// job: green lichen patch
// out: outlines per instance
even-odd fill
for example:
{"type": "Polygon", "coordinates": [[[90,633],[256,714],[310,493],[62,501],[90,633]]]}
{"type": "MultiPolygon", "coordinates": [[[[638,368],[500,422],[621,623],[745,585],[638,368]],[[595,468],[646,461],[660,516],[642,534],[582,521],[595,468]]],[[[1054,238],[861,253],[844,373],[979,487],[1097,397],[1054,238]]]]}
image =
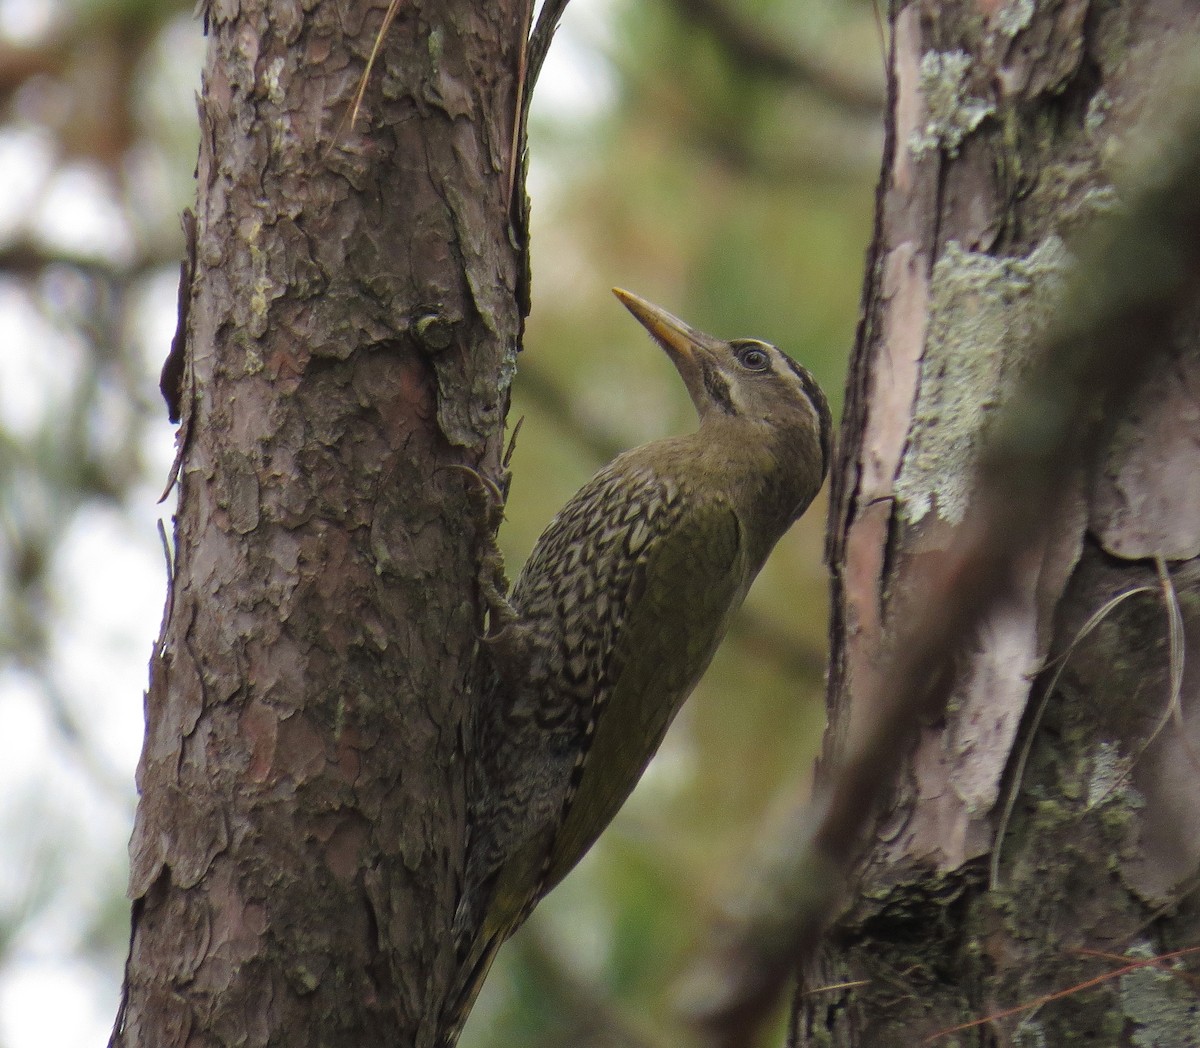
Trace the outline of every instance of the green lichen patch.
{"type": "Polygon", "coordinates": [[[1087,808],[1092,809],[1113,799],[1134,800],[1133,792],[1129,787],[1129,780],[1132,769],[1132,760],[1121,754],[1118,746],[1112,742],[1101,741],[1093,754],[1091,774],[1088,781],[1087,808]]]}
{"type": "MultiPolygon", "coordinates": [[[[1136,1026],[1131,1035],[1131,1044],[1138,1048],[1191,1048],[1200,1043],[1200,1001],[1184,979],[1168,970],[1148,964],[1120,976],[1120,995],[1125,1016],[1136,1026]]],[[[1132,958],[1152,959],[1156,953],[1146,944],[1141,944],[1128,951],[1132,958]]]]}
{"type": "Polygon", "coordinates": [[[1013,1042],[1014,1048],[1049,1048],[1044,1026],[1040,1020],[1026,1018],[1021,1020],[1013,1034],[1013,1042]]]}
{"type": "Polygon", "coordinates": [[[910,135],[909,147],[915,158],[932,149],[942,149],[951,157],[956,156],[963,140],[980,125],[983,119],[995,111],[991,102],[967,94],[966,84],[972,60],[965,52],[956,50],[948,52],[928,51],[922,58],[919,69],[920,91],[925,103],[926,121],[910,135]]]}
{"type": "Polygon", "coordinates": [[[1085,129],[1089,135],[1094,137],[1100,133],[1106,122],[1112,106],[1112,98],[1106,90],[1100,89],[1094,94],[1089,102],[1085,117],[1085,129]]]}
{"type": "Polygon", "coordinates": [[[1033,341],[1044,328],[1059,293],[1068,256],[1061,238],[1051,235],[1026,257],[1004,258],[966,250],[952,240],[932,270],[929,319],[921,367],[919,390],[907,448],[895,488],[902,516],[911,524],[919,521],[936,506],[939,517],[952,524],[960,523],[966,510],[978,446],[988,418],[1001,403],[1023,369],[1033,341]]]}
{"type": "Polygon", "coordinates": [[[1011,39],[1031,24],[1035,8],[1034,0],[1011,0],[999,10],[996,19],[996,27],[1001,34],[1011,39]]]}

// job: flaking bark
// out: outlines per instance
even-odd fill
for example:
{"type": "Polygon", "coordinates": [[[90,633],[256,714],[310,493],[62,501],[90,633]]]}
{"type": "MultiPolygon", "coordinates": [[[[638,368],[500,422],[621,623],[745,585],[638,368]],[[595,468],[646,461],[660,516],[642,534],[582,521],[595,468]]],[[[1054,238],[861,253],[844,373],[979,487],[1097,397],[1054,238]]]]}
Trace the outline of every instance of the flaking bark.
{"type": "MultiPolygon", "coordinates": [[[[1196,942],[1200,838],[1191,801],[1199,786],[1196,678],[1190,668],[1172,691],[1178,655],[1199,651],[1195,519],[1199,329],[1183,318],[1163,366],[1133,410],[1117,424],[1101,470],[1077,480],[1045,548],[1030,551],[1021,587],[974,641],[946,715],[923,726],[901,782],[875,827],[859,895],[807,985],[854,987],[800,999],[797,1044],[901,1046],[1090,980],[1121,964],[1094,953],[1152,957],[1196,942]],[[1176,637],[1171,637],[1170,601],[1179,601],[1176,637]],[[1055,654],[1067,658],[1060,675],[1046,662],[1055,654]]],[[[1104,162],[1126,143],[1154,62],[1172,36],[1196,31],[1195,11],[1168,2],[1092,6],[1069,2],[1050,5],[909,5],[893,11],[891,124],[860,337],[850,375],[841,469],[836,470],[830,552],[835,574],[830,755],[870,712],[852,703],[905,607],[905,585],[970,512],[964,494],[980,432],[1022,369],[1022,350],[1041,327],[1062,269],[1061,238],[1115,203],[1104,162]]],[[[1196,1044],[1196,1001],[1166,969],[1148,968],[952,1034],[944,1044],[1196,1044]]]]}
{"type": "Polygon", "coordinates": [[[518,300],[524,230],[511,231],[508,186],[525,4],[405,0],[386,40],[356,127],[344,119],[386,4],[214,2],[205,14],[210,41],[200,107],[196,261],[186,317],[180,464],[172,593],[152,662],[138,812],[131,850],[132,942],[113,1044],[124,1048],[214,1045],[429,1045],[452,966],[449,932],[462,860],[464,710],[472,692],[481,615],[475,581],[487,515],[460,463],[494,475],[521,321],[518,300]]]}

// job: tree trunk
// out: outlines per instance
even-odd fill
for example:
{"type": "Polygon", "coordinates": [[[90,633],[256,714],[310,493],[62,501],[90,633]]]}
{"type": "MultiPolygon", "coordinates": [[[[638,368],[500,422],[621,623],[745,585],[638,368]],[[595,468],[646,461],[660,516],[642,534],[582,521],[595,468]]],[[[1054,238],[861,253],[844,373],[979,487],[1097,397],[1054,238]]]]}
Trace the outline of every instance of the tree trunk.
{"type": "Polygon", "coordinates": [[[472,688],[481,615],[475,576],[491,517],[463,463],[495,478],[513,358],[520,335],[524,262],[509,223],[517,83],[529,14],[523,1],[405,0],[384,40],[357,124],[347,114],[386,5],[217,3],[208,10],[209,49],[203,83],[194,266],[181,297],[181,454],[173,579],[146,700],[147,735],[139,771],[140,804],[131,848],[132,942],[113,1045],[164,1048],[171,1045],[429,1045],[452,964],[449,931],[461,868],[464,819],[463,711],[472,688]]]}
{"type": "MultiPolygon", "coordinates": [[[[929,1038],[944,1044],[1189,1046],[1200,1043],[1200,1013],[1193,987],[1172,973],[1171,953],[1200,941],[1196,891],[1200,860],[1200,678],[1193,667],[1200,640],[1200,472],[1195,465],[1200,436],[1200,307],[1170,347],[1130,347],[1130,353],[1159,349],[1167,360],[1114,432],[1094,476],[1080,477],[1044,548],[1029,552],[1023,587],[975,638],[945,716],[923,726],[897,789],[876,823],[855,902],[823,952],[813,985],[853,987],[801,998],[798,1043],[908,1048],[929,1038]],[[1184,650],[1192,657],[1173,691],[1184,650]]],[[[841,464],[834,483],[830,554],[835,578],[829,756],[870,712],[852,704],[905,608],[906,583],[969,517],[973,459],[984,425],[1023,369],[1028,348],[1051,314],[1066,259],[1062,238],[1116,203],[1105,166],[1137,118],[1155,58],[1172,38],[1197,29],[1196,9],[1167,0],[1091,5],[1067,0],[1051,4],[914,3],[893,10],[889,134],[860,332],[849,380],[841,464]]]]}

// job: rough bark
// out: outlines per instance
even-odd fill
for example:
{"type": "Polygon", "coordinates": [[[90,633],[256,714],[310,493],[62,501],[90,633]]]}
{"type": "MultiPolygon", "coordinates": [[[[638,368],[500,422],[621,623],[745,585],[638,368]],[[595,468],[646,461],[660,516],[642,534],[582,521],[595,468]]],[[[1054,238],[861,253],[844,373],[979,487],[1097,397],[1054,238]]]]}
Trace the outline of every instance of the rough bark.
{"type": "Polygon", "coordinates": [[[210,43],[203,84],[194,269],[184,298],[179,490],[173,578],[146,701],[147,734],[138,777],[141,796],[131,850],[132,942],[114,1045],[428,1045],[451,967],[449,932],[462,855],[464,710],[471,691],[481,617],[475,575],[489,516],[462,464],[496,475],[509,376],[520,332],[521,230],[510,231],[510,187],[520,51],[530,17],[523,0],[481,5],[468,0],[404,1],[385,41],[356,127],[346,115],[387,4],[215,2],[205,14],[210,43]]]}
{"type": "MultiPolygon", "coordinates": [[[[802,999],[797,1043],[904,1047],[987,1015],[996,1018],[946,1037],[943,1043],[1001,1045],[1190,1045],[1200,1041],[1195,994],[1163,965],[1135,968],[1014,1014],[999,1014],[1119,969],[1119,956],[1152,957],[1196,943],[1199,920],[1194,892],[1200,867],[1200,826],[1193,801],[1200,785],[1199,679],[1186,667],[1172,718],[1172,655],[1200,652],[1198,488],[1200,329],[1194,317],[1181,324],[1168,361],[1114,433],[1096,475],[1079,478],[1049,541],[1030,555],[1021,591],[976,636],[946,715],[925,725],[868,849],[859,896],[823,955],[813,985],[863,984],[802,999]],[[1181,632],[1172,640],[1160,568],[1179,598],[1181,632]]],[[[905,606],[905,585],[963,522],[980,433],[1024,366],[1026,351],[1046,322],[1064,266],[1063,237],[1115,203],[1106,166],[1136,118],[1154,58],[1176,34],[1197,29],[1195,8],[1164,0],[1093,5],[1067,0],[1045,5],[912,4],[893,10],[890,127],[860,334],[850,374],[841,467],[836,473],[830,553],[835,576],[829,755],[872,713],[853,704],[905,606]]]]}

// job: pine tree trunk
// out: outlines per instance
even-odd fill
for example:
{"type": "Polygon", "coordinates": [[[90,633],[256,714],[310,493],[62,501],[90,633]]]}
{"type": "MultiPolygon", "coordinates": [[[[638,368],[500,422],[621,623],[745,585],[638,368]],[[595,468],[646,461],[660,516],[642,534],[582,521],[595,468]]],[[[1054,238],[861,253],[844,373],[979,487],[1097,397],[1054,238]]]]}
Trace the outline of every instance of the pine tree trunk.
{"type": "MultiPolygon", "coordinates": [[[[1193,665],[1200,654],[1200,412],[1200,308],[1195,312],[1129,416],[1120,422],[1095,476],[1080,477],[1044,548],[1030,552],[1023,589],[979,632],[945,716],[923,726],[896,792],[875,825],[856,901],[825,948],[812,986],[856,985],[801,998],[800,1044],[912,1048],[933,1035],[987,1016],[992,1020],[928,1042],[963,1045],[1200,1045],[1200,1013],[1194,987],[1170,972],[1173,962],[1125,967],[1200,942],[1196,889],[1200,863],[1200,680],[1193,665]],[[1171,660],[1189,655],[1173,718],[1171,660]],[[1183,632],[1172,641],[1166,591],[1179,599],[1183,632]]],[[[851,370],[831,536],[834,594],[830,755],[870,712],[852,704],[905,608],[905,585],[964,522],[979,433],[1024,366],[1027,349],[1048,320],[1064,265],[1063,237],[1115,204],[1105,165],[1126,139],[1157,57],[1172,39],[1197,28],[1196,8],[1165,1],[980,5],[955,1],[906,5],[893,10],[890,127],[860,335],[851,370]]]]}
{"type": "Polygon", "coordinates": [[[132,861],[133,930],[124,994],[113,1043],[127,1048],[214,1045],[428,1046],[434,1042],[436,1012],[452,967],[448,936],[461,864],[464,817],[463,716],[472,685],[481,614],[475,575],[489,518],[476,483],[458,464],[496,476],[513,357],[520,335],[523,262],[508,223],[520,46],[529,24],[523,0],[403,2],[384,42],[356,125],[346,115],[387,5],[216,3],[207,12],[209,47],[202,92],[195,264],[182,297],[181,462],[172,587],[152,664],[132,861]]]}

